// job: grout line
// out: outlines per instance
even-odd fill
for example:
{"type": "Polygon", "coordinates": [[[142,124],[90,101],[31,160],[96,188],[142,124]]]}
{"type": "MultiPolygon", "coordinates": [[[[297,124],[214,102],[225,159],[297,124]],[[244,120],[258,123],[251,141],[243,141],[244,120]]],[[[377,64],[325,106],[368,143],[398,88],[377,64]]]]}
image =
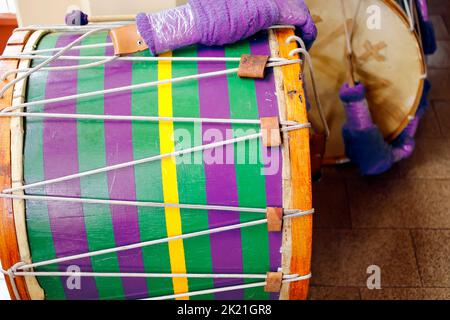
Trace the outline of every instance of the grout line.
{"type": "MultiPolygon", "coordinates": [[[[385,289],[450,289],[450,286],[419,286],[421,287],[415,286],[383,286],[381,290],[380,291],[384,290],[385,289]]],[[[311,287],[318,288],[334,288],[338,289],[341,288],[358,289],[363,290],[370,290],[363,286],[345,285],[320,285],[314,284],[316,285],[311,285],[311,287]]],[[[375,291],[379,291],[377,290],[372,290],[375,291]]]]}
{"type": "Polygon", "coordinates": [[[345,187],[345,191],[347,202],[347,207],[350,223],[350,227],[352,231],[354,229],[352,211],[351,206],[350,187],[348,182],[347,179],[344,179],[345,187]]]}
{"type": "Polygon", "coordinates": [[[336,227],[315,227],[314,230],[329,230],[346,231],[367,230],[375,230],[379,231],[382,230],[403,231],[411,231],[409,230],[416,231],[450,231],[450,228],[435,228],[413,227],[377,227],[367,226],[365,227],[356,227],[351,229],[343,227],[342,228],[336,227]]]}
{"type": "Polygon", "coordinates": [[[446,138],[444,132],[443,127],[441,123],[441,119],[440,119],[436,110],[435,103],[434,101],[429,101],[429,108],[428,112],[432,112],[433,114],[434,120],[435,118],[439,131],[438,129],[440,136],[437,138],[446,138]]]}
{"type": "Polygon", "coordinates": [[[412,233],[412,230],[409,230],[410,238],[411,239],[414,253],[415,263],[416,261],[416,266],[419,277],[420,282],[422,287],[424,286],[423,276],[422,275],[418,259],[417,253],[417,249],[414,236],[412,233]]]}

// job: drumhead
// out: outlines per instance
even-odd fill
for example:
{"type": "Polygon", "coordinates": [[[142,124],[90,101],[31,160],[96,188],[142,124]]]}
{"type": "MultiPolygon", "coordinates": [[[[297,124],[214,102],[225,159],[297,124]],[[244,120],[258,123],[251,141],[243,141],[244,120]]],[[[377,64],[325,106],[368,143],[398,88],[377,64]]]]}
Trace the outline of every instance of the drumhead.
{"type": "MultiPolygon", "coordinates": [[[[417,35],[409,30],[409,23],[403,11],[394,1],[376,0],[344,0],[347,21],[356,17],[354,24],[353,47],[356,79],[366,85],[368,102],[374,122],[380,128],[387,141],[396,138],[408,124],[410,117],[415,115],[422,94],[425,70],[424,59],[417,35]]],[[[319,36],[311,51],[313,59],[320,97],[331,132],[325,157],[328,164],[339,163],[346,160],[345,149],[342,134],[342,128],[345,122],[345,112],[339,97],[339,90],[347,78],[347,67],[346,58],[347,52],[343,14],[340,0],[306,0],[318,27],[319,36]]],[[[311,110],[310,115],[317,124],[319,117],[317,110],[311,110]]],[[[307,85],[312,86],[308,76],[307,85]]],[[[311,94],[310,99],[315,100],[311,94]]]]}

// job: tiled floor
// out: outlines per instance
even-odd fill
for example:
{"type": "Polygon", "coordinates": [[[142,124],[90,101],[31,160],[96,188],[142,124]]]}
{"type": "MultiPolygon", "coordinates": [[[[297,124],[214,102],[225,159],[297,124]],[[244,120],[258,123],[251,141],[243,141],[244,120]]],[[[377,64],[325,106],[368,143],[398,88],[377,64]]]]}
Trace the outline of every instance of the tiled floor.
{"type": "Polygon", "coordinates": [[[366,178],[360,177],[355,169],[349,166],[325,169],[323,180],[314,186],[315,206],[318,212],[315,223],[313,263],[313,279],[311,299],[450,299],[450,35],[450,0],[429,0],[429,4],[439,43],[438,53],[429,58],[429,73],[433,88],[431,94],[431,108],[420,128],[417,141],[417,151],[411,159],[397,165],[390,172],[378,177],[366,178]],[[368,290],[366,284],[368,275],[366,271],[371,264],[381,267],[381,290],[368,290]]]}

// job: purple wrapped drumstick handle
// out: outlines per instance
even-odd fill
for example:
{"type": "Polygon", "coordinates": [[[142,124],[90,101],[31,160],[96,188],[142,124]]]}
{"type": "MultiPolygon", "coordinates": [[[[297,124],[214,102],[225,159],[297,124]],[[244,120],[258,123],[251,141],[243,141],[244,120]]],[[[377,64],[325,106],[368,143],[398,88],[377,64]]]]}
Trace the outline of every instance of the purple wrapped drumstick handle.
{"type": "Polygon", "coordinates": [[[157,54],[198,43],[210,46],[229,44],[248,37],[275,24],[289,24],[296,25],[307,46],[311,46],[317,35],[317,30],[308,9],[303,0],[190,0],[187,5],[157,13],[151,14],[140,13],[136,19],[139,31],[149,47],[152,54],[157,54]]]}

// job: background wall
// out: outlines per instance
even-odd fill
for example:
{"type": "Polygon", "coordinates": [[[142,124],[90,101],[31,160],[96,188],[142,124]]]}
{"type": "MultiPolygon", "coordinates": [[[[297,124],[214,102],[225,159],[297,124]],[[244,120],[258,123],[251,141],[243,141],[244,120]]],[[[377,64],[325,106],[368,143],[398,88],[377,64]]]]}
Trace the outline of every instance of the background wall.
{"type": "Polygon", "coordinates": [[[59,24],[64,23],[64,17],[69,8],[79,8],[89,14],[95,15],[118,14],[134,14],[140,12],[151,12],[169,8],[184,4],[188,0],[56,0],[15,0],[19,25],[23,26],[35,24],[59,24]]]}

